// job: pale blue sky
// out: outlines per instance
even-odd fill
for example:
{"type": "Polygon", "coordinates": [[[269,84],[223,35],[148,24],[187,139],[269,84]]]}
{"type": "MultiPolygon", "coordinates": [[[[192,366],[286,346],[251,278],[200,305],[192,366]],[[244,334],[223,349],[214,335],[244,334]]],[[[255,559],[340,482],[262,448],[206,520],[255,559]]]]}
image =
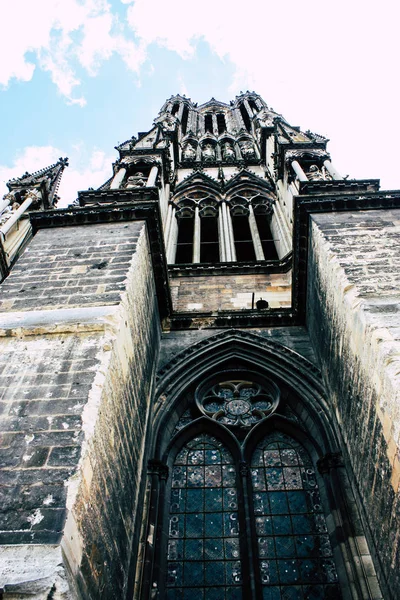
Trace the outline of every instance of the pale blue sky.
{"type": "Polygon", "coordinates": [[[361,178],[381,178],[382,188],[400,188],[398,139],[400,132],[398,109],[400,102],[398,31],[400,12],[397,1],[384,0],[379,3],[357,0],[331,3],[314,0],[275,2],[261,0],[245,3],[234,0],[204,0],[200,3],[174,0],[6,0],[0,5],[0,113],[1,117],[0,172],[1,193],[5,192],[4,182],[10,178],[48,165],[62,155],[70,157],[70,166],[65,173],[61,193],[64,202],[71,202],[79,189],[98,186],[111,175],[111,163],[116,155],[114,146],[140,131],[149,129],[165,99],[175,93],[184,93],[200,104],[214,96],[228,103],[240,90],[253,89],[293,124],[329,137],[333,161],[342,173],[361,178]]]}

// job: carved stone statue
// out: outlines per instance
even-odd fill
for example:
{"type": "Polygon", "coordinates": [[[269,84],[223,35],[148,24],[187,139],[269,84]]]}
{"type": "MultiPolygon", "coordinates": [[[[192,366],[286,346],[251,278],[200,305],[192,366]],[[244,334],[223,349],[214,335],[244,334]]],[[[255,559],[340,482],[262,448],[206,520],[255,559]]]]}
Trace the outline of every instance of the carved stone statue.
{"type": "Polygon", "coordinates": [[[245,140],[241,142],[240,143],[240,147],[243,158],[248,159],[254,159],[256,156],[253,144],[249,140],[245,140]]]}
{"type": "Polygon", "coordinates": [[[313,164],[314,165],[311,165],[307,173],[306,174],[308,179],[311,181],[325,180],[325,177],[323,173],[319,168],[317,165],[313,164]]]}
{"type": "Polygon", "coordinates": [[[136,174],[128,177],[125,186],[126,190],[127,189],[138,187],[144,187],[146,184],[146,179],[142,172],[137,172],[136,174]]]}
{"type": "Polygon", "coordinates": [[[202,153],[203,159],[207,162],[214,161],[215,159],[215,151],[212,145],[210,144],[206,144],[203,148],[202,153]]]}
{"type": "Polygon", "coordinates": [[[223,147],[222,154],[224,160],[227,161],[234,161],[236,157],[236,154],[234,149],[232,145],[228,142],[226,142],[223,147]]]}
{"type": "Polygon", "coordinates": [[[195,160],[196,156],[196,150],[193,144],[189,142],[184,146],[182,156],[184,160],[195,160]]]}

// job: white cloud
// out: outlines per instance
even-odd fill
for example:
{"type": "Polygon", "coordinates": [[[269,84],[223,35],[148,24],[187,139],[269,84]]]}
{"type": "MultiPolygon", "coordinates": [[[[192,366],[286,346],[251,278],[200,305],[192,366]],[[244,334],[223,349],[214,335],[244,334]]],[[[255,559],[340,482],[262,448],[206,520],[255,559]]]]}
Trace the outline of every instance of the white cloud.
{"type": "Polygon", "coordinates": [[[8,58],[0,62],[0,85],[7,87],[12,79],[30,81],[37,65],[41,68],[50,72],[52,80],[60,92],[72,104],[85,105],[84,97],[75,97],[75,89],[82,83],[77,75],[77,68],[80,64],[91,76],[95,75],[102,62],[108,60],[114,52],[119,54],[129,69],[138,72],[146,57],[145,49],[136,45],[133,40],[123,36],[121,24],[106,0],[25,0],[13,0],[13,2],[3,2],[0,6],[0,54],[8,58]],[[18,24],[16,36],[16,26],[9,24],[18,24]]]}
{"type": "MultiPolygon", "coordinates": [[[[116,158],[98,149],[86,150],[84,144],[78,143],[73,148],[73,156],[70,160],[70,166],[64,170],[59,191],[60,201],[58,207],[65,207],[76,199],[78,191],[88,189],[88,187],[97,188],[112,176],[111,162],[116,158]]],[[[61,150],[52,146],[31,146],[23,149],[11,166],[0,165],[0,198],[8,191],[6,185],[10,179],[20,177],[27,171],[31,173],[40,170],[57,162],[58,158],[65,155],[61,150]]]]}

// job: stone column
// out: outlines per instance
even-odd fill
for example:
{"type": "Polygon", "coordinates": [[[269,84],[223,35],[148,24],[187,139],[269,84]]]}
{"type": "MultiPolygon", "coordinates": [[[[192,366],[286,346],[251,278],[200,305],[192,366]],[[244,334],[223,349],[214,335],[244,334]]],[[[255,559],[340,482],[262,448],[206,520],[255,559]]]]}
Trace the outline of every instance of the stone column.
{"type": "Polygon", "coordinates": [[[232,262],[236,262],[237,258],[236,257],[236,251],[234,242],[234,238],[232,220],[231,216],[230,211],[227,206],[227,222],[228,226],[229,244],[231,255],[231,260],[232,262]]]}
{"type": "Polygon", "coordinates": [[[253,208],[251,204],[249,204],[249,225],[253,243],[254,248],[257,261],[265,260],[264,252],[262,246],[257,224],[255,217],[253,208]]]}
{"type": "Polygon", "coordinates": [[[220,260],[221,262],[225,262],[227,261],[225,244],[224,227],[222,209],[222,203],[219,208],[218,219],[218,226],[219,248],[219,252],[220,260]]]}
{"type": "Polygon", "coordinates": [[[302,168],[298,162],[299,161],[294,160],[290,163],[297,176],[300,182],[306,182],[309,180],[308,179],[302,168]]]}
{"type": "Polygon", "coordinates": [[[175,264],[176,249],[178,236],[178,223],[176,217],[176,210],[177,209],[173,208],[172,213],[170,229],[168,241],[167,254],[167,264],[175,264]]]}
{"type": "Polygon", "coordinates": [[[0,215],[4,209],[12,202],[13,202],[15,197],[14,196],[12,193],[10,193],[6,195],[0,203],[0,215]]]}
{"type": "Polygon", "coordinates": [[[154,166],[152,166],[150,173],[147,180],[146,187],[153,187],[155,186],[158,173],[158,168],[155,164],[154,166]]]}
{"type": "Polygon", "coordinates": [[[114,176],[112,180],[110,185],[110,189],[119,189],[126,174],[126,167],[120,167],[117,172],[114,176]]]}
{"type": "Polygon", "coordinates": [[[213,134],[217,136],[218,136],[218,126],[217,117],[215,113],[212,114],[213,130],[213,134]]]}
{"type": "Polygon", "coordinates": [[[16,211],[12,213],[10,217],[3,225],[0,230],[0,232],[4,239],[7,234],[13,226],[20,218],[24,212],[28,209],[32,202],[36,200],[41,199],[41,193],[35,190],[36,191],[30,191],[26,199],[16,211]]]}
{"type": "Polygon", "coordinates": [[[326,169],[331,175],[334,180],[343,180],[343,178],[334,167],[329,159],[326,159],[323,163],[326,169]]]}
{"type": "Polygon", "coordinates": [[[164,231],[164,236],[166,250],[168,247],[168,242],[170,233],[173,208],[172,204],[168,204],[168,209],[166,221],[164,231]]]}
{"type": "Polygon", "coordinates": [[[229,233],[228,216],[228,212],[226,202],[222,201],[221,205],[222,213],[222,235],[224,243],[225,253],[225,260],[228,262],[232,262],[232,255],[231,250],[229,233]]]}
{"type": "Polygon", "coordinates": [[[197,206],[195,207],[194,226],[193,251],[192,258],[192,263],[200,263],[200,252],[201,230],[201,221],[199,213],[199,207],[197,206]]]}

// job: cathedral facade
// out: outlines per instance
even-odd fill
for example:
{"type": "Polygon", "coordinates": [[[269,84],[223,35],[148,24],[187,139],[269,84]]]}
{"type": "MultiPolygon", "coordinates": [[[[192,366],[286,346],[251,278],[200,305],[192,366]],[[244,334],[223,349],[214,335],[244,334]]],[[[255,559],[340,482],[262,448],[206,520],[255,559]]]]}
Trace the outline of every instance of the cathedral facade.
{"type": "Polygon", "coordinates": [[[400,191],[379,191],[379,181],[344,178],[333,165],[324,136],[292,126],[256,93],[246,92],[228,104],[213,99],[199,106],[180,94],[167,100],[150,130],[119,144],[111,178],[98,189],[81,191],[74,205],[57,210],[57,190],[67,159],[8,183],[9,192],[0,203],[0,416],[1,438],[0,595],[6,599],[253,600],[396,600],[400,595],[400,370],[399,263],[400,191]]]}

